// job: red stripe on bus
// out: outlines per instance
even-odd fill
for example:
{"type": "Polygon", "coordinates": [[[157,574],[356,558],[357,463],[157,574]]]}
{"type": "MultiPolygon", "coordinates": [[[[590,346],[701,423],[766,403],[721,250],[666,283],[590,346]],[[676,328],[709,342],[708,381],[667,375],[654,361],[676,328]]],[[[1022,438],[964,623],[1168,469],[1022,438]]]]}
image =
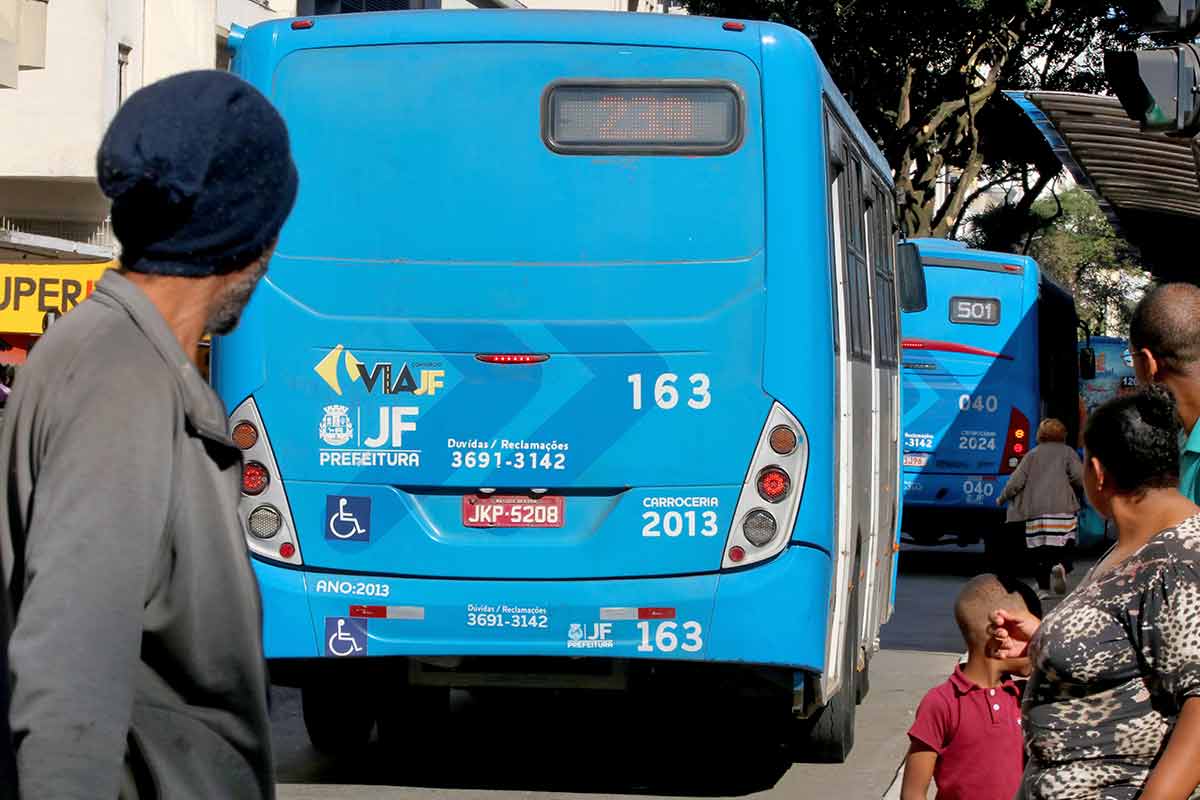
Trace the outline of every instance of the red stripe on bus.
{"type": "Polygon", "coordinates": [[[677,614],[674,608],[651,608],[638,608],[638,619],[643,620],[668,619],[674,619],[677,614]]]}
{"type": "Polygon", "coordinates": [[[1013,360],[1012,356],[972,346],[959,343],[925,339],[904,339],[901,346],[905,349],[912,350],[937,351],[964,354],[978,355],[1009,360],[1013,360]]]}
{"type": "Polygon", "coordinates": [[[376,606],[350,605],[349,617],[360,618],[385,618],[387,615],[387,610],[385,606],[376,606]]]}

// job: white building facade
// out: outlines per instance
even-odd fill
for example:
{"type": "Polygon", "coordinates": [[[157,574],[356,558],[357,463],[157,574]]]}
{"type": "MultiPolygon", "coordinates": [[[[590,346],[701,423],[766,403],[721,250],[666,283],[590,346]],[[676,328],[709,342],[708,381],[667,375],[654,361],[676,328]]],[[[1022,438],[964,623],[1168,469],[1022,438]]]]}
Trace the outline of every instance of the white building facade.
{"type": "Polygon", "coordinates": [[[216,66],[224,38],[233,22],[244,25],[295,15],[296,0],[53,0],[44,6],[46,13],[45,68],[21,72],[18,88],[0,92],[0,117],[13,123],[0,127],[0,230],[58,238],[109,249],[115,246],[108,221],[108,203],[95,184],[95,157],[101,138],[121,102],[138,88],[178,72],[216,66]]]}

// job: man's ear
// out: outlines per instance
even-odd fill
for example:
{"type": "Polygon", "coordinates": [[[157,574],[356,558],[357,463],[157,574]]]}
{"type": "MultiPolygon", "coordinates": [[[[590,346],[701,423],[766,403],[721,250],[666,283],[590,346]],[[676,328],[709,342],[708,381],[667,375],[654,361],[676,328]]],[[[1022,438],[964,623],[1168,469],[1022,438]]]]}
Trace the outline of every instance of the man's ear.
{"type": "Polygon", "coordinates": [[[1154,383],[1160,381],[1161,377],[1162,368],[1152,352],[1144,347],[1134,352],[1135,366],[1139,360],[1147,383],[1154,383]]]}

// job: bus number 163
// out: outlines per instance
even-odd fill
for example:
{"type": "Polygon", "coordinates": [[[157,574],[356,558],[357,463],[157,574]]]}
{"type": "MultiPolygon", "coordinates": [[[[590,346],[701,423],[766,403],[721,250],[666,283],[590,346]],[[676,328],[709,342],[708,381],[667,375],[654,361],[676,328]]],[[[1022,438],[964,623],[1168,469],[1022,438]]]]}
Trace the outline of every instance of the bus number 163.
{"type": "MultiPolygon", "coordinates": [[[[655,380],[653,390],[653,399],[658,408],[666,410],[675,408],[680,400],[679,390],[674,386],[679,377],[676,373],[663,373],[655,380]]],[[[691,396],[687,401],[688,407],[698,410],[705,409],[711,404],[710,379],[706,373],[693,373],[688,379],[692,387],[691,396]]],[[[643,377],[641,373],[627,375],[627,381],[632,385],[632,409],[637,410],[643,409],[643,377]]]]}

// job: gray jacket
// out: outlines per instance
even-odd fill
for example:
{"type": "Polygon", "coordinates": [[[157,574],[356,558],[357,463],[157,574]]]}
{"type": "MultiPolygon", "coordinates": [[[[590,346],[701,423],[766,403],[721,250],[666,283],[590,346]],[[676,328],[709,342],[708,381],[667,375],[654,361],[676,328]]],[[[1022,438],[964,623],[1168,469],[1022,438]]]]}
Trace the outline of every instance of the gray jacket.
{"type": "Polygon", "coordinates": [[[1062,443],[1048,442],[1037,446],[1023,459],[1009,479],[1000,496],[1001,502],[1008,502],[1007,522],[1020,522],[1043,515],[1074,513],[1080,509],[1075,490],[1082,488],[1082,463],[1075,450],[1062,443]]]}
{"type": "Polygon", "coordinates": [[[0,437],[0,467],[8,479],[0,516],[0,558],[15,619],[8,651],[12,680],[10,717],[23,798],[261,798],[273,796],[260,601],[237,514],[242,456],[229,439],[223,405],[190,362],[160,314],[142,291],[118,273],[108,272],[92,297],[48,330],[19,375],[0,437]]]}

